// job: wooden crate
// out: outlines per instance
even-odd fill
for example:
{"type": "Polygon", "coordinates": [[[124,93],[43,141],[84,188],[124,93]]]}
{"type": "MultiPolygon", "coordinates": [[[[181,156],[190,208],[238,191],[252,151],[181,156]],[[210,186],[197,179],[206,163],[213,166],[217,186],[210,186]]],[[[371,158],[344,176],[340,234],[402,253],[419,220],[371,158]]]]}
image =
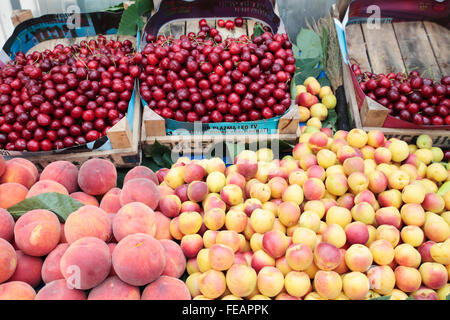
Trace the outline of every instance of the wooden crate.
{"type": "MultiPolygon", "coordinates": [[[[48,155],[44,155],[39,153],[34,154],[29,152],[25,152],[17,157],[23,157],[31,161],[41,170],[49,164],[55,161],[62,160],[69,161],[80,167],[86,161],[93,158],[100,158],[110,160],[118,168],[128,168],[140,165],[142,158],[140,143],[141,124],[142,116],[142,110],[139,92],[136,89],[135,97],[134,114],[132,116],[133,131],[132,132],[128,120],[129,115],[127,115],[108,131],[107,135],[111,143],[113,149],[102,151],[84,151],[69,153],[56,153],[48,155]]],[[[48,48],[52,48],[57,44],[69,45],[80,42],[82,40],[91,39],[96,37],[82,37],[84,38],[62,39],[55,39],[44,41],[31,48],[28,52],[32,52],[37,50],[41,51],[48,48]]],[[[135,44],[137,38],[125,36],[107,35],[106,39],[118,39],[122,41],[128,39],[135,44]]],[[[0,150],[0,152],[6,159],[13,158],[7,150],[0,150]]]]}
{"type": "MultiPolygon", "coordinates": [[[[374,73],[403,72],[409,72],[417,69],[423,76],[438,80],[444,75],[450,74],[450,32],[444,27],[430,21],[409,21],[405,22],[381,23],[379,29],[370,29],[367,24],[351,24],[346,27],[346,34],[348,53],[352,63],[358,63],[363,71],[369,71],[374,73]]],[[[388,114],[388,109],[366,96],[361,109],[359,109],[354,86],[349,68],[343,63],[343,73],[345,90],[354,126],[366,130],[380,129],[389,138],[394,137],[402,139],[408,142],[412,142],[421,134],[427,134],[431,136],[435,146],[450,147],[450,130],[434,130],[391,128],[384,128],[383,125],[388,114]]]]}
{"type": "MultiPolygon", "coordinates": [[[[295,143],[301,133],[299,128],[300,118],[297,106],[292,105],[287,112],[281,118],[278,124],[278,133],[262,135],[255,134],[241,135],[202,135],[172,136],[166,135],[166,131],[165,120],[148,107],[144,107],[142,129],[142,149],[147,154],[151,146],[156,140],[160,143],[169,147],[177,152],[183,150],[191,152],[191,154],[207,154],[216,143],[223,142],[236,142],[249,143],[270,141],[280,139],[288,142],[295,143]]],[[[168,35],[179,37],[190,32],[198,33],[199,29],[198,23],[200,19],[192,19],[184,21],[177,21],[169,23],[162,27],[159,34],[168,35]]],[[[255,20],[244,19],[244,25],[240,28],[236,27],[233,31],[222,28],[217,28],[223,39],[230,37],[237,38],[242,35],[252,35],[256,22],[255,20]]],[[[216,27],[218,19],[207,19],[208,25],[216,27]]]]}

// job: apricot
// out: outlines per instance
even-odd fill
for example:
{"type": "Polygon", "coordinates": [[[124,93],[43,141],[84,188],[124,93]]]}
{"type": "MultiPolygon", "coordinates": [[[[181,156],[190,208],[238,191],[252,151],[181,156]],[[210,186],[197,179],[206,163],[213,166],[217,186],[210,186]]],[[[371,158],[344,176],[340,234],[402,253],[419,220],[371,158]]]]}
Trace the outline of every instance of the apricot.
{"type": "Polygon", "coordinates": [[[326,271],[320,270],[315,274],[314,281],[314,287],[317,292],[322,298],[329,299],[334,299],[338,297],[342,290],[342,280],[339,274],[333,271],[326,271]]]}
{"type": "MultiPolygon", "coordinates": [[[[430,252],[431,256],[435,262],[445,265],[449,265],[450,263],[450,241],[445,241],[447,242],[433,244],[430,248],[430,252]]],[[[419,257],[420,259],[420,254],[419,257]]]]}
{"type": "Polygon", "coordinates": [[[388,266],[374,266],[368,270],[367,274],[370,284],[370,288],[376,292],[382,295],[387,295],[394,289],[396,278],[393,270],[388,266]]]}
{"type": "Polygon", "coordinates": [[[221,172],[216,171],[209,173],[206,179],[206,181],[208,188],[209,192],[213,193],[217,193],[221,191],[222,189],[226,184],[226,178],[224,174],[221,172]]]}
{"type": "Polygon", "coordinates": [[[419,252],[414,247],[409,244],[405,243],[399,245],[394,249],[395,253],[395,260],[397,264],[402,266],[418,268],[421,262],[421,256],[419,252]]]}
{"type": "Polygon", "coordinates": [[[285,288],[288,294],[294,297],[300,298],[304,296],[312,290],[310,278],[305,272],[291,271],[285,275],[285,288]]]}
{"type": "Polygon", "coordinates": [[[203,222],[202,216],[197,212],[184,212],[179,215],[178,223],[179,229],[184,235],[197,233],[200,229],[202,225],[202,220],[203,222]]]}
{"type": "Polygon", "coordinates": [[[322,241],[325,242],[332,244],[338,248],[340,248],[344,246],[347,241],[346,236],[346,234],[344,230],[340,225],[336,224],[329,224],[325,229],[321,234],[322,234],[322,241]]]}
{"type": "Polygon", "coordinates": [[[199,289],[199,278],[201,274],[200,272],[196,272],[191,274],[187,277],[185,282],[191,295],[191,297],[195,297],[201,295],[201,293],[199,289]]]}
{"type": "Polygon", "coordinates": [[[423,243],[424,239],[424,233],[420,227],[414,225],[410,225],[402,228],[401,233],[400,233],[402,241],[411,245],[414,247],[418,247],[419,246],[423,243]]]}
{"type": "Polygon", "coordinates": [[[326,214],[326,223],[329,224],[337,224],[341,226],[343,228],[350,223],[351,223],[352,219],[352,213],[347,209],[343,207],[333,206],[328,209],[328,210],[326,214]]]}
{"type": "Polygon", "coordinates": [[[342,285],[344,293],[350,300],[362,300],[368,294],[370,287],[369,280],[366,275],[360,272],[351,272],[344,275],[342,279],[342,285]]]}
{"type": "Polygon", "coordinates": [[[225,217],[225,225],[228,231],[229,230],[239,232],[239,233],[244,231],[246,226],[247,226],[248,221],[248,217],[243,211],[233,210],[228,211],[228,212],[225,217]]]}
{"type": "Polygon", "coordinates": [[[226,288],[226,279],[224,274],[220,271],[215,270],[211,269],[204,273],[199,276],[198,283],[199,289],[202,295],[210,299],[215,299],[221,296],[225,292],[226,288]]]}
{"type": "Polygon", "coordinates": [[[284,233],[280,231],[276,230],[271,230],[273,231],[266,232],[263,236],[262,240],[262,244],[264,251],[268,253],[271,256],[276,259],[283,256],[286,252],[288,245],[288,240],[284,233]]]}
{"type": "Polygon", "coordinates": [[[394,248],[393,248],[391,243],[389,241],[382,239],[374,241],[370,244],[369,248],[373,258],[373,261],[379,265],[388,265],[394,260],[395,254],[394,248]]]}
{"type": "Polygon", "coordinates": [[[232,294],[238,297],[246,297],[250,295],[255,289],[257,284],[257,274],[254,269],[248,266],[241,264],[233,264],[226,274],[226,283],[228,288],[232,294]]]}
{"type": "Polygon", "coordinates": [[[350,270],[355,271],[362,272],[366,272],[371,265],[373,261],[373,257],[371,252],[368,248],[363,245],[359,244],[354,244],[348,248],[345,255],[345,260],[347,265],[350,270]]]}
{"type": "Polygon", "coordinates": [[[299,271],[303,271],[307,269],[313,262],[314,257],[312,249],[306,244],[298,243],[299,244],[294,244],[287,249],[286,254],[286,261],[288,265],[292,270],[299,271]]]}
{"type": "Polygon", "coordinates": [[[314,250],[314,262],[317,267],[322,270],[329,271],[335,269],[339,265],[341,260],[341,256],[340,252],[338,248],[332,244],[324,242],[319,242],[316,246],[314,250]]]}
{"type": "Polygon", "coordinates": [[[384,207],[379,209],[378,209],[375,214],[375,219],[377,224],[380,225],[391,225],[397,228],[398,229],[400,229],[401,223],[401,217],[400,213],[398,209],[394,207],[384,207]]]}
{"type": "Polygon", "coordinates": [[[347,192],[348,188],[348,184],[346,176],[342,174],[334,174],[332,175],[327,177],[325,183],[326,188],[328,192],[336,196],[341,196],[347,192]]]}
{"type": "Polygon", "coordinates": [[[183,252],[186,257],[191,258],[197,256],[198,252],[203,248],[203,238],[198,234],[187,234],[189,235],[184,235],[181,239],[181,243],[180,245],[183,252]]]}
{"type": "Polygon", "coordinates": [[[351,244],[365,244],[368,242],[369,238],[369,231],[367,227],[364,223],[357,221],[356,221],[349,224],[345,227],[345,232],[347,241],[351,244]]]}
{"type": "Polygon", "coordinates": [[[422,278],[421,273],[417,269],[409,267],[402,266],[398,266],[394,272],[396,280],[396,285],[401,291],[406,292],[413,292],[419,289],[422,282],[422,278]]]}
{"type": "Polygon", "coordinates": [[[448,280],[448,273],[446,267],[441,264],[433,262],[425,262],[420,266],[419,271],[422,278],[423,283],[429,288],[434,289],[439,289],[447,284],[448,280]]]}
{"type": "Polygon", "coordinates": [[[317,241],[317,237],[315,232],[312,230],[307,228],[301,227],[297,227],[294,231],[292,237],[292,242],[295,244],[305,244],[307,245],[313,250],[317,241]]]}
{"type": "Polygon", "coordinates": [[[274,267],[267,266],[261,269],[258,274],[257,279],[257,287],[260,293],[268,297],[274,297],[280,293],[284,286],[284,277],[280,270],[274,267]]]}
{"type": "Polygon", "coordinates": [[[255,251],[252,257],[251,262],[251,267],[258,273],[263,267],[270,266],[275,266],[276,264],[275,259],[274,259],[269,255],[261,249],[256,251],[255,251]]]}

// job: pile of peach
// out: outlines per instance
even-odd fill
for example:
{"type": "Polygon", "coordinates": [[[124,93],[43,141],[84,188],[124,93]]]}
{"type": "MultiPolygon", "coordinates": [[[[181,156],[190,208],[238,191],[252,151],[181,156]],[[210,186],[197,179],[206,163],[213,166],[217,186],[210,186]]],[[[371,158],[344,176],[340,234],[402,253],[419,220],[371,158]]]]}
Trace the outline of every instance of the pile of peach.
{"type": "Polygon", "coordinates": [[[159,224],[168,224],[170,219],[155,211],[159,201],[158,180],[154,172],[144,167],[136,167],[126,175],[123,190],[116,188],[117,180],[116,168],[108,160],[92,159],[83,164],[79,170],[70,162],[60,161],[48,165],[40,175],[34,165],[28,160],[17,158],[5,162],[0,155],[0,300],[125,300],[192,299],[184,282],[178,279],[185,271],[186,259],[179,245],[163,232],[159,224]],[[6,209],[27,198],[48,192],[61,193],[80,201],[84,206],[69,215],[63,224],[52,211],[38,209],[27,212],[15,221],[6,209]]]}

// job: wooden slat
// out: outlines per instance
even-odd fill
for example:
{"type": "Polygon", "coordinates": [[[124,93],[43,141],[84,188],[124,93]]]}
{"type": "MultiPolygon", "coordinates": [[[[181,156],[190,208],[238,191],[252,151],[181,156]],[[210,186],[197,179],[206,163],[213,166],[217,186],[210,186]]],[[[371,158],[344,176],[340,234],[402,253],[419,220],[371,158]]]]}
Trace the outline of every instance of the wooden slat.
{"type": "Polygon", "coordinates": [[[367,24],[362,24],[363,33],[366,40],[367,49],[373,72],[378,73],[401,72],[405,72],[405,67],[392,24],[388,23],[382,23],[379,28],[373,29],[368,28],[367,24]]]}
{"type": "Polygon", "coordinates": [[[349,56],[353,64],[353,60],[360,65],[362,71],[368,71],[372,72],[372,71],[369,59],[367,55],[367,50],[365,41],[362,29],[360,24],[352,24],[347,26],[345,31],[346,33],[346,37],[348,52],[349,56]]]}
{"type": "Polygon", "coordinates": [[[450,31],[446,28],[436,23],[425,21],[423,23],[435,55],[438,64],[440,68],[441,74],[444,76],[450,74],[450,31]]]}
{"type": "Polygon", "coordinates": [[[408,22],[397,22],[393,23],[393,27],[396,34],[398,43],[402,54],[407,71],[418,70],[422,76],[437,79],[441,79],[441,74],[435,57],[424,27],[422,23],[416,21],[408,22]]]}
{"type": "Polygon", "coordinates": [[[360,111],[360,115],[363,126],[382,127],[389,113],[389,110],[377,102],[373,100],[366,96],[360,111]]]}
{"type": "Polygon", "coordinates": [[[249,36],[251,37],[253,35],[255,24],[258,23],[254,20],[248,20],[247,23],[247,31],[249,36]]]}
{"type": "MultiPolygon", "coordinates": [[[[196,33],[200,31],[199,23],[200,19],[188,19],[190,20],[186,20],[186,34],[190,33],[188,32],[192,32],[196,33]]],[[[216,28],[216,20],[214,19],[206,19],[207,22],[210,27],[212,27],[216,28]]]]}

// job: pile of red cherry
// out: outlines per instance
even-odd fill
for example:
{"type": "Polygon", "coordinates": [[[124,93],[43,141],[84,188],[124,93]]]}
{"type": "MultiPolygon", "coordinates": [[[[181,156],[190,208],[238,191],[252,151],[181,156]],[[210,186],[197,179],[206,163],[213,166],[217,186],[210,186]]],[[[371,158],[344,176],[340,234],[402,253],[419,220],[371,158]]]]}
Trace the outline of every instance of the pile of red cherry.
{"type": "MultiPolygon", "coordinates": [[[[199,23],[200,31],[196,34],[192,32],[177,39],[173,37],[147,35],[142,61],[143,71],[140,77],[140,93],[151,109],[163,117],[185,122],[200,121],[204,123],[254,121],[284,114],[291,104],[289,82],[295,72],[295,60],[287,34],[273,34],[267,31],[261,35],[250,38],[244,34],[236,39],[228,38],[223,41],[218,29],[209,27],[206,20],[202,19],[199,23]]],[[[242,19],[236,19],[233,26],[243,25],[242,19]]],[[[218,25],[224,25],[219,20],[218,25]]]]}
{"type": "Polygon", "coordinates": [[[101,35],[94,39],[70,46],[57,45],[53,50],[48,49],[42,52],[34,52],[26,55],[22,52],[17,53],[15,59],[7,64],[0,72],[0,149],[20,151],[47,151],[82,145],[100,138],[125,115],[134,88],[135,78],[139,77],[142,55],[135,52],[129,40],[121,41],[108,40],[101,35]]]}
{"type": "Polygon", "coordinates": [[[407,75],[403,73],[376,74],[369,72],[362,72],[358,64],[353,64],[352,69],[358,79],[360,87],[366,95],[389,109],[389,114],[399,119],[421,125],[433,125],[437,126],[450,125],[450,76],[443,77],[440,82],[435,82],[431,79],[421,77],[418,71],[412,71],[407,75]]]}

